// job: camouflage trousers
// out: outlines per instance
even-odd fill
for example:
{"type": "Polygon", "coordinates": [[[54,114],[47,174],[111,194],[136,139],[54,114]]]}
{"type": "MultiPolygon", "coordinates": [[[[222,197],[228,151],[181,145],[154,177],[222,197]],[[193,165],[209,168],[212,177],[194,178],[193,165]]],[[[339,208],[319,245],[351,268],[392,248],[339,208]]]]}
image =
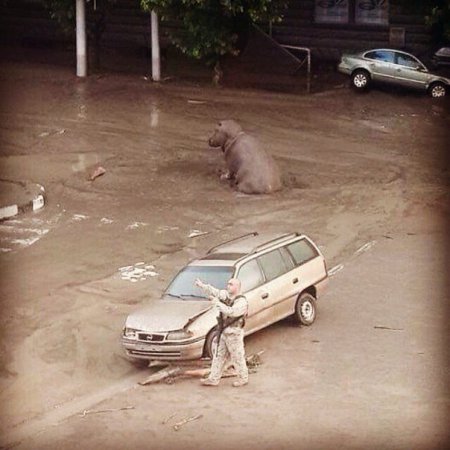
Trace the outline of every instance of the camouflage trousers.
{"type": "Polygon", "coordinates": [[[248,381],[248,370],[245,358],[244,339],[244,331],[242,328],[232,327],[227,327],[222,333],[217,351],[213,359],[209,379],[214,382],[219,382],[224,369],[230,365],[233,365],[237,374],[238,380],[248,381]]]}

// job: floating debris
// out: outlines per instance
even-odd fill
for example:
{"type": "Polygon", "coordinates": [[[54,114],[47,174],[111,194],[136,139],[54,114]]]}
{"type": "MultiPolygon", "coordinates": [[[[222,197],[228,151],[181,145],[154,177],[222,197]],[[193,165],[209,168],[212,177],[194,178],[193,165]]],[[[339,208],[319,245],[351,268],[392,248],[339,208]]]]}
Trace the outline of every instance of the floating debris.
{"type": "Polygon", "coordinates": [[[179,227],[177,226],[161,226],[159,227],[158,228],[157,233],[161,234],[160,233],[168,231],[172,231],[179,230],[179,227]]]}
{"type": "Polygon", "coordinates": [[[109,224],[113,223],[113,220],[108,218],[102,218],[100,222],[104,224],[109,224]]]}
{"type": "Polygon", "coordinates": [[[374,329],[378,329],[394,331],[404,331],[404,329],[400,328],[395,328],[384,326],[374,326],[374,329]]]}
{"type": "Polygon", "coordinates": [[[170,420],[176,416],[177,412],[176,412],[172,414],[161,422],[163,425],[167,424],[170,420]]]}
{"type": "Polygon", "coordinates": [[[147,277],[155,277],[159,275],[154,269],[156,268],[153,265],[147,264],[144,262],[140,262],[129,266],[125,266],[118,269],[120,273],[123,280],[131,281],[132,282],[143,281],[147,279],[147,277]]]}
{"type": "Polygon", "coordinates": [[[209,232],[205,232],[198,230],[194,229],[196,230],[191,230],[191,231],[188,237],[191,238],[197,237],[200,236],[209,234],[209,232]]]}
{"type": "Polygon", "coordinates": [[[72,217],[72,221],[80,221],[84,220],[88,218],[88,216],[81,214],[74,214],[72,217]]]}
{"type": "Polygon", "coordinates": [[[126,407],[110,409],[98,410],[84,410],[83,413],[79,414],[82,417],[84,417],[89,414],[96,414],[101,413],[114,412],[118,411],[135,409],[135,407],[133,406],[126,406],[126,407]]]}
{"type": "Polygon", "coordinates": [[[134,222],[126,227],[127,230],[136,229],[141,227],[148,226],[148,224],[143,222],[134,222]]]}
{"type": "Polygon", "coordinates": [[[189,422],[197,420],[203,417],[203,415],[201,414],[199,414],[192,417],[187,418],[183,419],[174,425],[173,428],[176,431],[178,431],[181,427],[189,422]]]}
{"type": "Polygon", "coordinates": [[[356,250],[355,254],[359,254],[359,253],[367,251],[371,248],[376,244],[376,241],[373,241],[369,242],[360,247],[358,250],[356,250]]]}
{"type": "Polygon", "coordinates": [[[99,177],[105,174],[107,170],[100,166],[98,166],[93,170],[88,179],[90,180],[88,181],[92,181],[98,177],[99,177]]]}
{"type": "Polygon", "coordinates": [[[330,277],[333,276],[340,271],[343,270],[344,266],[343,264],[339,264],[335,266],[328,271],[328,274],[330,277]]]}
{"type": "Polygon", "coordinates": [[[43,137],[47,137],[51,135],[61,135],[65,133],[67,131],[64,129],[59,129],[61,130],[54,131],[48,132],[50,131],[43,132],[38,135],[38,137],[43,138],[43,137]]]}

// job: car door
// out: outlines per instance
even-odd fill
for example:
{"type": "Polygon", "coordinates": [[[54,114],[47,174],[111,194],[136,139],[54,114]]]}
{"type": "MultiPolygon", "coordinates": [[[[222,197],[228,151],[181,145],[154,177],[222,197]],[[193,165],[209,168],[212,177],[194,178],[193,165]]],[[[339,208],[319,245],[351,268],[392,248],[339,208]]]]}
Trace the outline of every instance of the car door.
{"type": "Polygon", "coordinates": [[[367,64],[370,72],[374,81],[391,82],[394,77],[395,67],[395,56],[393,51],[385,50],[376,50],[368,52],[364,55],[367,60],[367,64]]]}
{"type": "Polygon", "coordinates": [[[266,305],[266,296],[267,292],[264,285],[264,277],[260,267],[256,259],[252,259],[245,262],[237,269],[236,276],[241,282],[241,291],[247,299],[248,303],[248,312],[246,320],[245,330],[246,334],[260,328],[259,325],[261,322],[261,317],[266,305]]]}
{"type": "Polygon", "coordinates": [[[261,300],[263,304],[263,308],[259,314],[258,329],[267,326],[285,317],[286,303],[289,299],[290,294],[287,288],[287,280],[286,275],[289,271],[289,267],[283,257],[280,249],[276,249],[258,256],[257,260],[261,268],[265,278],[264,291],[261,300]]]}
{"type": "Polygon", "coordinates": [[[421,62],[411,55],[399,52],[396,52],[395,79],[396,83],[407,87],[422,89],[425,89],[427,84],[427,80],[429,76],[428,72],[425,67],[421,62]]]}

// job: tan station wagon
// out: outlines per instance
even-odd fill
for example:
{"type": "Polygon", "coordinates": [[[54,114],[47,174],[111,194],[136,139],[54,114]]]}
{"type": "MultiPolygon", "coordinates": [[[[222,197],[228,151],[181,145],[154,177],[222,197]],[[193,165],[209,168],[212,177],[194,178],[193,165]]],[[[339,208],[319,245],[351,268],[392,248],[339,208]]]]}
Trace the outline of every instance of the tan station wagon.
{"type": "Polygon", "coordinates": [[[217,341],[217,311],[194,282],[198,278],[220,289],[225,289],[229,278],[234,277],[240,280],[249,305],[244,334],[249,335],[292,314],[301,325],[312,325],[316,316],[316,299],[320,296],[328,281],[326,262],[318,247],[307,236],[298,233],[278,234],[259,234],[254,232],[223,243],[209,250],[204,257],[192,261],[177,274],[159,300],[153,301],[147,306],[129,315],[123,328],[122,342],[127,355],[133,359],[154,360],[186,360],[213,356],[217,341]]]}

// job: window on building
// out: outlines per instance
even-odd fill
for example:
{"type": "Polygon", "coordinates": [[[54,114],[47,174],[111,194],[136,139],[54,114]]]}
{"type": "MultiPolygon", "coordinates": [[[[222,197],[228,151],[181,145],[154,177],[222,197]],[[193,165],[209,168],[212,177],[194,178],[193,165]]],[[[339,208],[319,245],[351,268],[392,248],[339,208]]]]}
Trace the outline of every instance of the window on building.
{"type": "Polygon", "coordinates": [[[349,0],[315,0],[315,21],[318,23],[330,23],[343,24],[348,23],[349,19],[349,0]]]}
{"type": "Polygon", "coordinates": [[[389,0],[315,0],[315,23],[342,24],[378,25],[389,25],[389,0]]]}

